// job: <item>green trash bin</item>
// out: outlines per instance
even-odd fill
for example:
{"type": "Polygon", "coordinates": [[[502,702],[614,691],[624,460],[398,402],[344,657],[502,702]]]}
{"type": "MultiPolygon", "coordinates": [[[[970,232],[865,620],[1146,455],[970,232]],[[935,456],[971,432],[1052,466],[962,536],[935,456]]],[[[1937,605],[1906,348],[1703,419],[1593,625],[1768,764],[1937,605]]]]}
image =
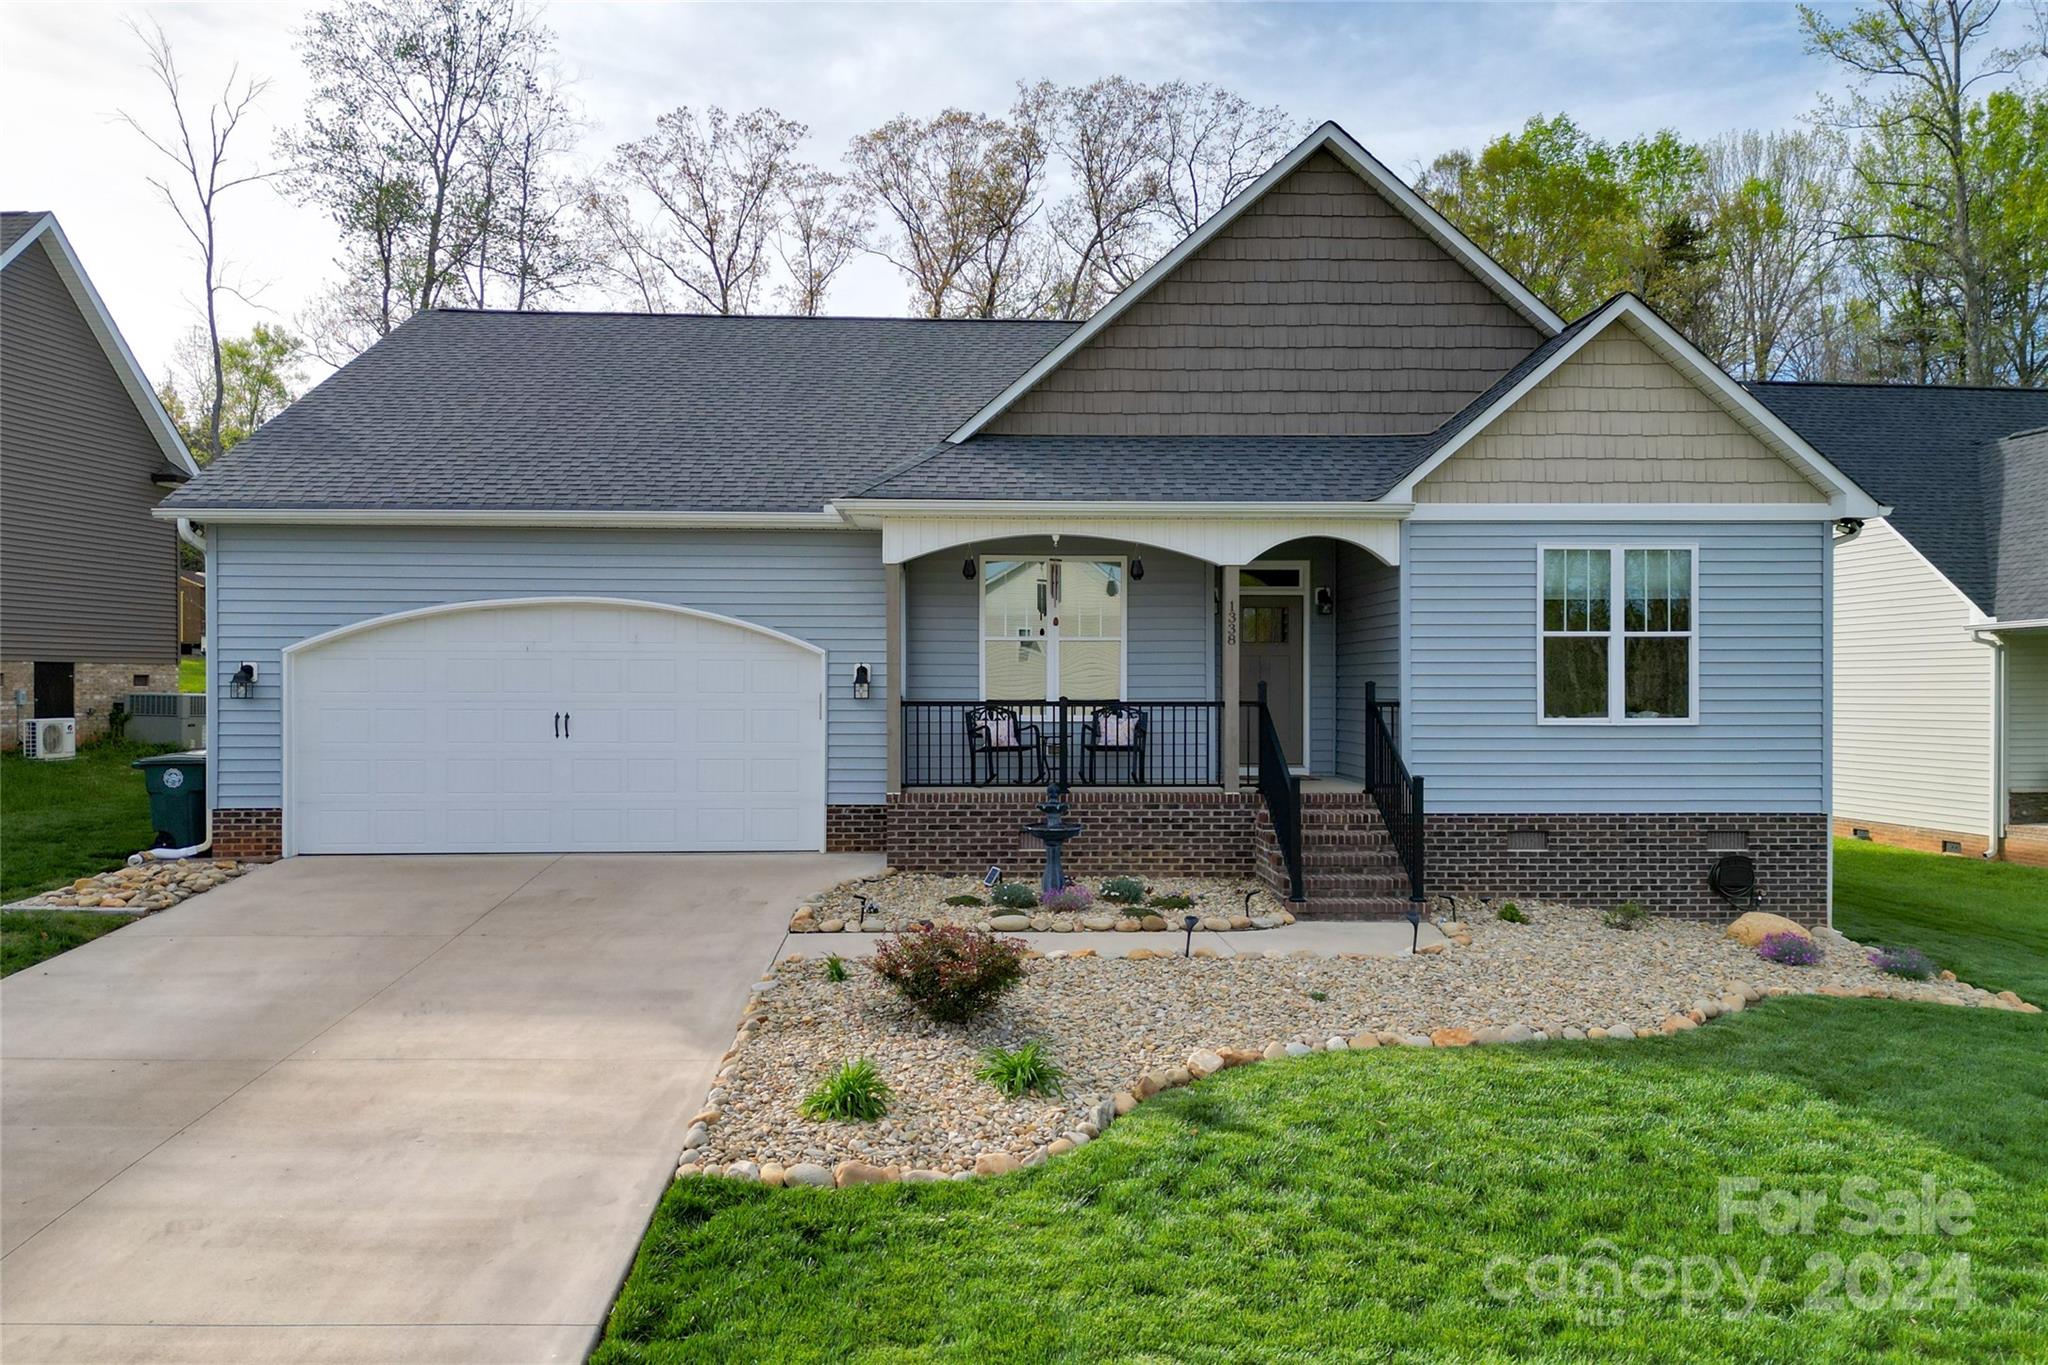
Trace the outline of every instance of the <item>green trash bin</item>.
{"type": "Polygon", "coordinates": [[[206,752],[204,750],[140,758],[130,766],[143,771],[158,848],[190,848],[205,840],[206,814],[206,752]]]}

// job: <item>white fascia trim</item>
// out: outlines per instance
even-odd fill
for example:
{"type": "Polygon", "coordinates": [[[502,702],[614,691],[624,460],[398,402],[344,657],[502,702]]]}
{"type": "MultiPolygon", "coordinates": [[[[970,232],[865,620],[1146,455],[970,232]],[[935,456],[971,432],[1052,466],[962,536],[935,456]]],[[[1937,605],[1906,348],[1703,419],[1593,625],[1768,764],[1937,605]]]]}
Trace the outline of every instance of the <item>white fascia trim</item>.
{"type": "Polygon", "coordinates": [[[1986,618],[1982,624],[1972,628],[1993,631],[2003,631],[2048,629],[2048,618],[2027,619],[2012,621],[2006,621],[1995,618],[1986,618]]]}
{"type": "Polygon", "coordinates": [[[184,519],[203,524],[447,526],[573,526],[643,528],[847,529],[847,520],[831,508],[816,512],[688,512],[584,510],[289,509],[277,510],[240,508],[158,507],[152,514],[161,519],[184,519]]]}
{"type": "Polygon", "coordinates": [[[1699,386],[1779,454],[1828,485],[1830,518],[1875,519],[1887,511],[1853,481],[1631,293],[1618,296],[1533,371],[1490,406],[1386,495],[1413,501],[1417,486],[1617,320],[1627,319],[1650,345],[1691,375],[1699,386]]]}
{"type": "Polygon", "coordinates": [[[946,439],[956,444],[976,434],[1141,298],[1311,156],[1326,148],[1437,242],[1485,281],[1548,336],[1563,330],[1564,320],[1421,198],[1335,122],[1325,122],[1259,178],[1210,217],[1130,285],[1114,297],[946,439]]]}
{"type": "Polygon", "coordinates": [[[1603,503],[1570,504],[1508,503],[1468,504],[1426,503],[1417,505],[1407,518],[1414,521],[1491,522],[1561,521],[1666,523],[1671,522],[1767,522],[1836,521],[1844,514],[1834,510],[1833,504],[1727,503],[1603,503]]]}
{"type": "Polygon", "coordinates": [[[176,428],[125,341],[54,215],[47,213],[0,257],[0,270],[13,262],[31,243],[46,237],[54,248],[57,268],[81,313],[167,460],[195,477],[199,471],[176,428]]]}
{"type": "Polygon", "coordinates": [[[1406,503],[1314,501],[1258,502],[1123,500],[930,500],[843,498],[833,505],[850,521],[862,524],[875,517],[921,516],[950,518],[991,515],[1018,516],[1132,517],[1137,516],[1198,519],[1267,520],[1278,518],[1326,518],[1351,516],[1380,521],[1405,518],[1412,508],[1406,503]]]}

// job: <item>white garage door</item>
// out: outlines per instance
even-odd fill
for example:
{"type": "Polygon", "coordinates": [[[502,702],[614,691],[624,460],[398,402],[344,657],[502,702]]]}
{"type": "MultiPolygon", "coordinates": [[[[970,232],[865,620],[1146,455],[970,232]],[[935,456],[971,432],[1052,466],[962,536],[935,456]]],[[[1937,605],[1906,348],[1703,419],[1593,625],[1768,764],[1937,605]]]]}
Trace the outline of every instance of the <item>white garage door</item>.
{"type": "Polygon", "coordinates": [[[374,622],[297,646],[287,654],[287,843],[299,853],[400,852],[819,850],[824,844],[823,657],[809,645],[725,618],[609,600],[549,599],[471,604],[374,622]]]}

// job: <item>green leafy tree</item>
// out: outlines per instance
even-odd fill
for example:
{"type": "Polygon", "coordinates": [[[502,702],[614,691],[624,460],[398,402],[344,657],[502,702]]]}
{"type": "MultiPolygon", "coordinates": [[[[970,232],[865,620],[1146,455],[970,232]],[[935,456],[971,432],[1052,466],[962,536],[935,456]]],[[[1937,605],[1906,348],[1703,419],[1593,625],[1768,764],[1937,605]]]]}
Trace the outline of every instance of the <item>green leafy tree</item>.
{"type": "Polygon", "coordinates": [[[196,328],[181,345],[177,373],[159,384],[158,394],[195,460],[203,464],[215,458],[209,448],[208,415],[216,410],[214,401],[217,392],[222,453],[232,449],[295,400],[304,382],[301,364],[305,349],[299,339],[282,329],[258,322],[246,336],[223,338],[218,349],[222,387],[215,391],[207,335],[196,328]]]}

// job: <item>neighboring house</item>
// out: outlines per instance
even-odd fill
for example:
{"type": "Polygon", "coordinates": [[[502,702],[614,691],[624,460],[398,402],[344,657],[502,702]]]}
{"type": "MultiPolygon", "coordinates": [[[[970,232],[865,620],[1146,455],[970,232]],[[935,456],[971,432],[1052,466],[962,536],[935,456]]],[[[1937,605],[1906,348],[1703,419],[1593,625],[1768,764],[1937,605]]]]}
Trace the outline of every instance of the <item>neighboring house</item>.
{"type": "Polygon", "coordinates": [[[215,841],[227,853],[687,849],[875,849],[906,869],[1033,868],[1039,782],[1065,774],[1083,833],[1067,850],[1078,874],[1260,871],[1324,914],[1397,913],[1412,891],[1644,901],[1669,914],[1729,915],[1706,882],[1717,860],[1747,851],[1772,909],[1818,921],[1828,906],[1830,538],[1836,521],[1885,512],[1836,465],[1633,296],[1567,325],[1334,125],[1325,125],[1086,323],[432,312],[409,321],[214,465],[161,509],[208,527],[215,841]],[[222,695],[243,662],[255,675],[246,697],[222,695]]]}
{"type": "Polygon", "coordinates": [[[178,579],[179,644],[182,655],[203,654],[205,642],[205,573],[196,572],[180,572],[178,579]]]}
{"type": "Polygon", "coordinates": [[[0,693],[0,731],[8,748],[19,745],[18,719],[75,716],[80,741],[104,733],[111,708],[130,692],[178,690],[178,528],[151,515],[164,493],[197,473],[190,457],[52,214],[0,212],[0,693]]]}
{"type": "Polygon", "coordinates": [[[1836,832],[1934,851],[1985,854],[2048,864],[2048,390],[1771,384],[1751,386],[1757,396],[1895,512],[1836,543],[1834,760],[1836,832]]]}

